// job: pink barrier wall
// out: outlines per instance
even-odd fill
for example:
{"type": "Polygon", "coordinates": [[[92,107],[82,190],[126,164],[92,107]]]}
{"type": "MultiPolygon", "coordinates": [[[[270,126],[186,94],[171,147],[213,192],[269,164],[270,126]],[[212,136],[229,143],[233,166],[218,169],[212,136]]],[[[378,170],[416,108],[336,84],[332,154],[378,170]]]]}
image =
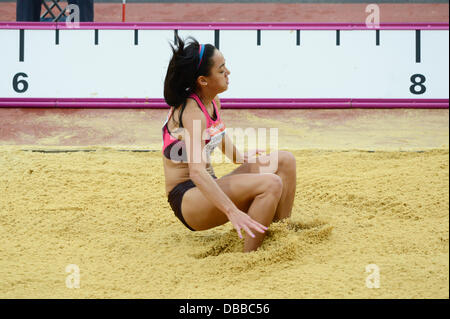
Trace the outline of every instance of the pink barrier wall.
{"type": "MultiPolygon", "coordinates": [[[[250,29],[261,30],[368,30],[373,29],[362,23],[283,23],[279,22],[275,23],[263,23],[259,22],[249,23],[236,22],[220,23],[213,22],[209,23],[196,23],[192,22],[178,23],[170,22],[164,23],[160,22],[138,23],[101,23],[81,22],[78,29],[97,29],[104,30],[108,29],[121,30],[160,30],[175,29],[180,30],[184,29],[207,30],[246,30],[250,29]]],[[[74,28],[64,22],[52,23],[54,22],[0,22],[0,29],[36,29],[41,30],[72,29],[74,28]]],[[[377,30],[448,30],[450,24],[446,23],[381,23],[377,30]]]]}
{"type": "MultiPolygon", "coordinates": [[[[449,99],[236,99],[224,98],[220,100],[222,108],[227,109],[328,109],[351,108],[411,108],[434,109],[442,109],[449,108],[449,99]]],[[[63,98],[59,99],[43,98],[0,98],[0,108],[111,108],[109,109],[126,108],[163,109],[169,107],[163,99],[119,99],[83,98],[77,99],[63,98]]]]}

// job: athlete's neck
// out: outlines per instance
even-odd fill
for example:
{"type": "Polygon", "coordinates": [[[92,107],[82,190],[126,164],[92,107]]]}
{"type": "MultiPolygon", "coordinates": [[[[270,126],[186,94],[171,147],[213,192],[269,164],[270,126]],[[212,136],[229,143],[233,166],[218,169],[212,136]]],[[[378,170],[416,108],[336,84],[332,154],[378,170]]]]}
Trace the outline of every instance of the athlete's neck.
{"type": "Polygon", "coordinates": [[[199,92],[195,92],[196,95],[198,96],[205,107],[211,106],[212,108],[212,100],[214,99],[215,95],[213,96],[209,95],[206,93],[199,92]]]}

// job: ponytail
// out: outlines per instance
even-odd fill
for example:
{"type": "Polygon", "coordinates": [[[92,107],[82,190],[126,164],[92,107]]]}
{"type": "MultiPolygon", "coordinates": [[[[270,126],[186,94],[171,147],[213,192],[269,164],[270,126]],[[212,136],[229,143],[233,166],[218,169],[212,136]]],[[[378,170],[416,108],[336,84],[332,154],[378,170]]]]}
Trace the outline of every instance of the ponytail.
{"type": "MultiPolygon", "coordinates": [[[[212,57],[214,53],[215,47],[209,44],[204,45],[203,55],[201,60],[199,51],[200,45],[198,41],[192,37],[187,38],[193,41],[187,45],[176,33],[175,48],[169,43],[173,55],[169,63],[164,83],[164,98],[166,103],[170,106],[177,108],[182,107],[182,111],[184,110],[187,97],[197,89],[197,80],[198,76],[209,76],[211,68],[213,64],[212,57]],[[200,63],[200,68],[196,68],[200,63]]],[[[180,119],[179,123],[181,123],[181,116],[182,112],[180,112],[180,119]]]]}

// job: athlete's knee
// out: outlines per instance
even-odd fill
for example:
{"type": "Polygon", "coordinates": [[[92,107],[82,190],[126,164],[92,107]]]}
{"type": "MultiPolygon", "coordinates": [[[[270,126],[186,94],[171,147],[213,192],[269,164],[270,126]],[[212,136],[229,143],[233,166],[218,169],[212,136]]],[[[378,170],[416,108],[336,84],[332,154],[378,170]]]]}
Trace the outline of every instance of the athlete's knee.
{"type": "Polygon", "coordinates": [[[264,192],[267,193],[274,195],[278,200],[281,196],[283,188],[283,182],[281,177],[275,174],[274,174],[268,173],[270,174],[265,174],[264,181],[264,192]]]}
{"type": "Polygon", "coordinates": [[[295,157],[291,152],[287,151],[279,151],[278,156],[278,164],[279,170],[290,171],[295,171],[296,169],[296,161],[295,157]]]}

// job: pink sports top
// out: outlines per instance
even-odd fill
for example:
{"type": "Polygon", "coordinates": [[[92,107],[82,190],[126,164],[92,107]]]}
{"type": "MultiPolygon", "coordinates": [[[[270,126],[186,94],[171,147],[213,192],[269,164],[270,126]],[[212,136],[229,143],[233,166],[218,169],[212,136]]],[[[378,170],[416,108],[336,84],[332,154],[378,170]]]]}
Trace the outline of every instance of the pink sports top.
{"type": "MultiPolygon", "coordinates": [[[[206,131],[208,138],[205,145],[208,156],[212,153],[216,146],[220,144],[225,133],[226,129],[224,124],[221,120],[221,118],[214,100],[212,101],[214,110],[215,120],[212,119],[208,113],[205,107],[199,98],[195,93],[191,93],[188,98],[194,98],[205,115],[207,123],[206,131]]],[[[176,138],[171,135],[167,125],[168,121],[172,114],[174,109],[171,107],[162,128],[163,142],[162,150],[165,157],[171,160],[187,163],[187,154],[184,140],[176,138]]],[[[182,128],[182,123],[180,123],[180,124],[182,128]]]]}

